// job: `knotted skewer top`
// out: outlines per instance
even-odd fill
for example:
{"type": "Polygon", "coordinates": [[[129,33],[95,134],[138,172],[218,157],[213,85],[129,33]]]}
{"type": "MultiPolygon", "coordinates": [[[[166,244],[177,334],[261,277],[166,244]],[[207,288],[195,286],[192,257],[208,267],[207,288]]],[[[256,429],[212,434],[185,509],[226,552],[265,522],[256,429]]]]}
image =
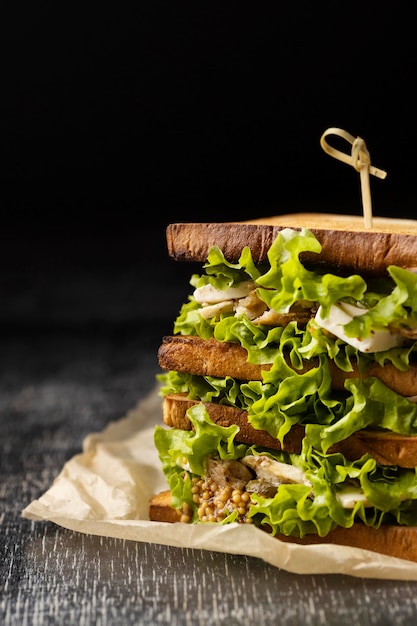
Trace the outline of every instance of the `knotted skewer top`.
{"type": "Polygon", "coordinates": [[[355,138],[349,133],[342,129],[333,127],[326,130],[321,137],[320,142],[321,146],[326,153],[335,158],[345,163],[354,167],[360,174],[363,209],[365,224],[365,228],[372,228],[372,206],[370,190],[369,175],[371,174],[383,180],[387,176],[386,172],[371,165],[370,156],[364,140],[359,136],[355,138]],[[352,146],[350,155],[341,151],[329,145],[325,138],[330,135],[336,135],[348,141],[352,146]]]}

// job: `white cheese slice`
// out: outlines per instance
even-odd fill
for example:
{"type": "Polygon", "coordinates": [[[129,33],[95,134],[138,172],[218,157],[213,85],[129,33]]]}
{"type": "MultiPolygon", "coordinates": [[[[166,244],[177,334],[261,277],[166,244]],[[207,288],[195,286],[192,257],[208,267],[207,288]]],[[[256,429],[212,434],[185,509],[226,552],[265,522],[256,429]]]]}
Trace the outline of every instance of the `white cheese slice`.
{"type": "Polygon", "coordinates": [[[366,508],[373,505],[367,500],[365,494],[361,490],[355,489],[346,489],[336,494],[337,501],[338,500],[344,509],[353,509],[357,502],[362,502],[366,508]]]}
{"type": "Polygon", "coordinates": [[[215,304],[227,300],[233,300],[245,297],[255,288],[253,281],[244,281],[234,287],[230,287],[225,290],[219,290],[209,284],[196,289],[193,294],[196,301],[201,304],[215,304]]]}
{"type": "Polygon", "coordinates": [[[324,317],[322,313],[322,307],[320,306],[315,317],[317,324],[337,337],[341,339],[346,343],[356,348],[360,351],[366,353],[378,352],[402,345],[405,339],[400,335],[391,333],[389,329],[385,328],[375,328],[368,337],[361,338],[357,337],[348,337],[344,331],[344,326],[350,322],[354,317],[362,315],[366,313],[366,309],[345,303],[340,302],[336,305],[331,306],[328,317],[324,317]]]}
{"type": "Polygon", "coordinates": [[[202,307],[198,312],[204,319],[209,319],[213,317],[219,317],[223,313],[228,313],[233,312],[234,302],[233,300],[227,300],[211,305],[202,307]]]}

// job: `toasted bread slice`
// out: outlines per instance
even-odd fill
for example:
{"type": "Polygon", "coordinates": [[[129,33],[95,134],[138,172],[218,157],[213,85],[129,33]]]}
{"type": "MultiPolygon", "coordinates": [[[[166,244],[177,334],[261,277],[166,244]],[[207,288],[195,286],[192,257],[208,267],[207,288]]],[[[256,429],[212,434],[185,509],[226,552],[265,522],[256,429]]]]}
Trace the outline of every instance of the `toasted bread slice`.
{"type": "MultiPolygon", "coordinates": [[[[280,442],[266,431],[254,429],[248,421],[247,412],[234,407],[212,403],[203,403],[212,421],[216,424],[223,427],[227,427],[231,425],[237,425],[239,428],[239,432],[236,436],[237,441],[248,445],[255,444],[260,446],[277,450],[281,449],[280,442]]],[[[189,408],[198,403],[198,401],[188,399],[184,396],[179,394],[165,396],[163,403],[163,420],[166,425],[184,430],[191,430],[192,426],[191,422],[186,413],[189,408]]],[[[301,450],[302,441],[305,431],[303,426],[295,425],[284,439],[284,449],[289,452],[300,454],[301,450]]]]}
{"type": "MultiPolygon", "coordinates": [[[[220,342],[214,339],[206,340],[193,336],[165,336],[162,340],[158,353],[159,364],[162,369],[183,372],[203,376],[225,377],[230,376],[239,380],[262,380],[262,371],[267,371],[271,368],[271,364],[254,364],[247,362],[247,350],[238,344],[227,342],[220,342]]],[[[329,362],[332,381],[332,387],[336,390],[343,390],[345,381],[349,378],[363,378],[367,376],[373,376],[379,379],[389,388],[405,397],[411,397],[417,395],[417,365],[413,365],[406,371],[401,371],[389,362],[382,366],[377,363],[372,363],[366,373],[360,374],[354,363],[352,371],[348,372],[340,370],[331,359],[329,362]]],[[[296,372],[301,374],[318,365],[317,361],[313,359],[304,363],[304,367],[296,372]]]]}
{"type": "MultiPolygon", "coordinates": [[[[331,446],[329,453],[340,452],[350,461],[361,458],[364,454],[369,454],[381,465],[413,468],[417,466],[417,436],[408,436],[396,434],[388,431],[360,430],[346,439],[331,446]]],[[[304,427],[296,424],[286,436],[282,447],[279,441],[264,430],[254,429],[248,421],[247,412],[233,407],[212,403],[204,403],[212,421],[220,426],[227,427],[233,424],[239,425],[239,432],[236,436],[236,441],[250,445],[252,444],[277,450],[283,449],[292,453],[300,454],[304,432],[304,427]]],[[[187,399],[185,395],[173,394],[165,397],[163,403],[163,421],[168,426],[185,430],[192,430],[192,425],[187,415],[188,410],[199,401],[187,399]]]]}
{"type": "Polygon", "coordinates": [[[158,361],[161,369],[183,372],[203,376],[223,377],[228,376],[241,380],[262,380],[262,370],[270,370],[271,364],[253,364],[248,362],[247,350],[237,343],[225,342],[220,342],[214,339],[205,340],[195,336],[164,336],[158,352],[158,361]]]}
{"type": "Polygon", "coordinates": [[[176,510],[171,505],[171,496],[170,491],[165,491],[154,495],[150,500],[149,509],[149,516],[150,520],[154,521],[174,523],[180,521],[180,517],[176,510]]]}
{"type": "MultiPolygon", "coordinates": [[[[383,525],[378,530],[361,523],[356,523],[350,528],[338,527],[330,532],[327,536],[323,537],[316,535],[308,535],[302,538],[290,537],[278,533],[276,537],[282,541],[290,542],[304,545],[329,543],[335,545],[341,545],[365,549],[378,553],[411,561],[417,562],[417,527],[411,527],[388,525],[383,525]]],[[[149,504],[149,517],[151,521],[173,523],[177,522],[181,523],[178,513],[171,505],[171,495],[169,491],[164,491],[152,497],[149,504]]]]}
{"type": "Polygon", "coordinates": [[[205,262],[211,246],[218,246],[230,262],[236,262],[245,246],[249,246],[255,263],[265,262],[270,247],[280,231],[287,227],[298,229],[307,228],[316,236],[322,247],[321,253],[303,253],[300,258],[307,266],[314,265],[331,266],[334,273],[349,274],[354,273],[374,275],[383,275],[390,264],[413,270],[417,265],[417,220],[374,217],[372,229],[365,229],[363,218],[359,216],[318,213],[297,213],[274,216],[243,222],[198,223],[175,223],[168,225],[166,235],[169,255],[174,259],[181,261],[205,262]]]}

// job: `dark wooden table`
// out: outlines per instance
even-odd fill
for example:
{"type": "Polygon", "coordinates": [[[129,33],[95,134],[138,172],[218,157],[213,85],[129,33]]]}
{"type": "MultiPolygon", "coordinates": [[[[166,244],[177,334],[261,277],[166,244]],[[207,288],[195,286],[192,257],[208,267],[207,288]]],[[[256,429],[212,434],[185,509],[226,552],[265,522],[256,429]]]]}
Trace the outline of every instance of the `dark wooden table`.
{"type": "Polygon", "coordinates": [[[170,331],[171,318],[182,295],[165,267],[162,275],[153,275],[152,282],[165,279],[163,306],[156,307],[150,297],[150,284],[140,284],[140,277],[121,272],[117,280],[110,275],[100,288],[100,277],[89,283],[85,276],[70,297],[68,275],[52,295],[40,278],[30,285],[14,284],[0,311],[0,495],[0,625],[5,626],[125,625],[173,626],[246,625],[327,626],[376,625],[416,626],[417,620],[417,583],[364,579],[335,575],[295,575],[279,570],[255,558],[112,539],[75,533],[50,523],[34,523],[21,517],[22,509],[45,492],[68,459],[81,450],[82,440],[88,433],[102,430],[110,421],[119,419],[153,388],[158,369],[156,353],[162,334],[170,331]],[[24,304],[31,315],[17,319],[24,304]]]}

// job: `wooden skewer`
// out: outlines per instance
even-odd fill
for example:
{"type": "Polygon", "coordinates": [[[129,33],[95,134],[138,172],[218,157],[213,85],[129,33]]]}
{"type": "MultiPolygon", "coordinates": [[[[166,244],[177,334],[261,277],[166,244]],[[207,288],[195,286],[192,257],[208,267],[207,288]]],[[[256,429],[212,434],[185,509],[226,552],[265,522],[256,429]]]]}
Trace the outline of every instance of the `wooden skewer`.
{"type": "Polygon", "coordinates": [[[386,172],[371,165],[369,152],[364,141],[361,137],[354,138],[350,133],[339,128],[331,127],[325,131],[321,137],[320,142],[321,146],[326,153],[339,160],[354,167],[360,174],[361,189],[364,219],[366,229],[372,229],[372,206],[369,175],[371,174],[383,180],[387,176],[386,172]],[[341,137],[350,143],[352,147],[350,155],[334,148],[327,143],[326,138],[329,135],[336,135],[341,137]]]}

